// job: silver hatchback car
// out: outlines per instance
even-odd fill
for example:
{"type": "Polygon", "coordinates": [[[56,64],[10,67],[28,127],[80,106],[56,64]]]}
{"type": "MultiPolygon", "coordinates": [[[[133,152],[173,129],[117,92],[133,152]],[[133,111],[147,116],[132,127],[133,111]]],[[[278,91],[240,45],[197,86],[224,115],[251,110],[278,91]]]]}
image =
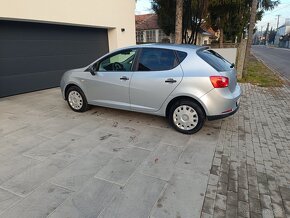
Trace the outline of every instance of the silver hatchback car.
{"type": "Polygon", "coordinates": [[[238,109],[241,90],[237,82],[236,71],[233,65],[215,52],[204,47],[189,45],[159,44],[149,44],[147,45],[139,45],[120,49],[111,53],[105,55],[86,67],[67,71],[63,76],[61,80],[61,88],[64,99],[67,100],[71,109],[77,112],[83,112],[87,110],[89,105],[95,105],[152,114],[167,117],[170,123],[177,131],[187,134],[191,134],[195,133],[201,129],[206,119],[211,120],[226,117],[235,113],[238,109]]]}

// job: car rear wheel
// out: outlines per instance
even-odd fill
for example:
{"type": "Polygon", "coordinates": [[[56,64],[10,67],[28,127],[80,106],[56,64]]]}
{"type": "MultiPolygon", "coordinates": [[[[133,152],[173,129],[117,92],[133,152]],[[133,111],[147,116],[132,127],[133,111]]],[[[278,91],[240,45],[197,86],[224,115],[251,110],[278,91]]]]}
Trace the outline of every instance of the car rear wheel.
{"type": "Polygon", "coordinates": [[[182,101],[178,101],[174,104],[173,105],[170,110],[168,120],[169,118],[169,123],[178,131],[185,134],[192,134],[198,132],[202,127],[204,123],[205,119],[205,115],[201,107],[196,103],[192,101],[188,100],[180,100],[182,101]]]}
{"type": "Polygon", "coordinates": [[[84,94],[80,88],[76,86],[72,86],[67,90],[66,97],[69,107],[74,111],[79,112],[83,112],[87,110],[88,110],[88,104],[86,98],[84,94]]]}

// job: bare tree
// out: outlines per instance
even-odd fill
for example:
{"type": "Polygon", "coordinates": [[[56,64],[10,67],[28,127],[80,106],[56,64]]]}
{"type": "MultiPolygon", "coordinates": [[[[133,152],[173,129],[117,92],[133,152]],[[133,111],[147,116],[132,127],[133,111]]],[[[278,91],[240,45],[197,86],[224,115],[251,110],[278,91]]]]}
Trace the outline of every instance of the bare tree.
{"type": "Polygon", "coordinates": [[[176,0],[176,12],[175,29],[175,43],[180,44],[182,43],[182,27],[183,11],[183,0],[176,0]]]}
{"type": "Polygon", "coordinates": [[[247,74],[247,71],[249,59],[251,47],[253,35],[253,32],[256,21],[257,8],[258,2],[257,0],[253,0],[252,2],[250,18],[250,22],[248,32],[248,38],[247,42],[245,58],[244,65],[244,69],[242,75],[244,78],[247,74]]]}

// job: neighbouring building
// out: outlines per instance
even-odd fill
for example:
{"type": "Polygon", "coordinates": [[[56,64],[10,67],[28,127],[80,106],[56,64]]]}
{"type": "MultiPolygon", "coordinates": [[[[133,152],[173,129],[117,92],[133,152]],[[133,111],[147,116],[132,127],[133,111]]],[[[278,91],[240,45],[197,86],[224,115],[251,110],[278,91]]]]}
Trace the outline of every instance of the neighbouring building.
{"type": "Polygon", "coordinates": [[[280,47],[285,47],[290,48],[289,40],[290,28],[290,18],[286,18],[285,22],[286,23],[279,27],[278,26],[277,32],[275,38],[275,44],[279,46],[280,47]]]}
{"type": "Polygon", "coordinates": [[[47,1],[31,0],[11,0],[7,1],[1,0],[0,17],[0,97],[49,88],[59,86],[61,76],[66,70],[85,66],[107,52],[120,47],[136,44],[135,37],[135,0],[124,0],[120,1],[114,0],[99,1],[93,0],[85,1],[73,0],[67,1],[51,0],[47,1]]]}
{"type": "Polygon", "coordinates": [[[158,23],[158,18],[156,14],[145,14],[143,15],[135,15],[136,35],[136,43],[138,44],[149,43],[153,43],[166,42],[170,43],[174,42],[174,38],[171,36],[166,35],[159,26],[158,23]]]}
{"type": "MultiPolygon", "coordinates": [[[[219,32],[215,32],[211,27],[207,27],[205,23],[204,22],[201,26],[197,35],[197,45],[210,45],[213,40],[217,40],[217,39],[219,36],[219,32]]],[[[189,30],[188,32],[190,32],[189,30]]]]}
{"type": "MultiPolygon", "coordinates": [[[[158,23],[158,16],[155,14],[145,14],[143,15],[135,15],[136,31],[136,43],[138,44],[149,43],[159,43],[163,42],[168,43],[173,43],[174,41],[174,36],[173,34],[169,35],[166,35],[159,26],[158,23]]],[[[216,32],[215,32],[210,28],[205,28],[207,27],[203,24],[200,29],[200,30],[197,35],[197,45],[206,45],[210,44],[213,39],[216,39],[216,32]]]]}

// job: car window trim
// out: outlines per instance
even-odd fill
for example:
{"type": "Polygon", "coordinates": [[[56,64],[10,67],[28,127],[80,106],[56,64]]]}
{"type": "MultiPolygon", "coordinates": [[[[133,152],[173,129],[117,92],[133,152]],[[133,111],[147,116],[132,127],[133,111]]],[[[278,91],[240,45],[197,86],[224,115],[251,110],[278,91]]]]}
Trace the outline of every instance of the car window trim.
{"type": "Polygon", "coordinates": [[[138,69],[138,68],[140,61],[140,57],[143,50],[143,48],[139,48],[138,55],[136,58],[136,60],[134,68],[134,72],[139,72],[138,69]]]}
{"type": "Polygon", "coordinates": [[[136,52],[132,66],[132,71],[135,72],[138,70],[139,59],[142,49],[143,48],[136,48],[136,52]]]}

